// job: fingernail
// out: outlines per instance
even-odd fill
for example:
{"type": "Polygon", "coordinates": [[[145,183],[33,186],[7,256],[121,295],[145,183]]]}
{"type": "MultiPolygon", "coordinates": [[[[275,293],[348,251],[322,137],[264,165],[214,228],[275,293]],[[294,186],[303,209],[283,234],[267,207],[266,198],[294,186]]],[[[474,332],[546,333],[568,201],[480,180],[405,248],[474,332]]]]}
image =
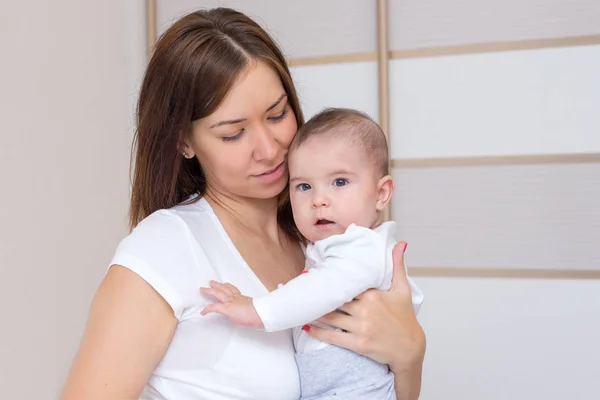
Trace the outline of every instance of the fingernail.
{"type": "Polygon", "coordinates": [[[403,251],[404,253],[406,251],[408,244],[409,243],[405,243],[403,251]]]}
{"type": "Polygon", "coordinates": [[[310,326],[308,325],[304,325],[302,328],[304,331],[309,332],[310,330],[310,326]]]}

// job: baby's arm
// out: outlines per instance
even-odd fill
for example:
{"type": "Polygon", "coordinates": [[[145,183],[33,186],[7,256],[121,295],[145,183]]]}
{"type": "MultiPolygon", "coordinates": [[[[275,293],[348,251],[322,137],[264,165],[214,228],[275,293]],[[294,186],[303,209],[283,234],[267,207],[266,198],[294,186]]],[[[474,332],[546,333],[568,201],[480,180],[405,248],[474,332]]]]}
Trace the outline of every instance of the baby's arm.
{"type": "Polygon", "coordinates": [[[378,234],[367,228],[354,227],[343,234],[316,243],[312,250],[318,253],[319,262],[307,272],[290,281],[285,285],[266,295],[254,299],[253,303],[256,311],[260,317],[266,331],[278,331],[307,324],[336,309],[366,290],[381,285],[384,274],[386,258],[386,244],[378,234]]]}
{"type": "Polygon", "coordinates": [[[377,233],[367,228],[355,227],[344,234],[329,238],[315,244],[314,249],[323,261],[319,263],[308,272],[290,280],[287,284],[266,295],[253,299],[241,295],[233,285],[211,282],[211,289],[201,289],[202,293],[209,295],[220,302],[208,306],[200,313],[204,315],[211,312],[216,312],[226,316],[236,324],[263,328],[267,331],[279,331],[307,324],[340,307],[368,289],[378,287],[383,279],[386,260],[386,243],[377,233]]]}

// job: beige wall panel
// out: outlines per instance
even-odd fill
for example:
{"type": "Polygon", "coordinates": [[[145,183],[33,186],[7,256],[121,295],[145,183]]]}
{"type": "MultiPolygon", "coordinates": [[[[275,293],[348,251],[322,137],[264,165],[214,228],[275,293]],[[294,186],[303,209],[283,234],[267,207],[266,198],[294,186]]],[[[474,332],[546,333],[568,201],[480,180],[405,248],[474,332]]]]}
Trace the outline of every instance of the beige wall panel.
{"type": "Polygon", "coordinates": [[[396,190],[393,201],[393,217],[399,224],[399,237],[408,241],[410,250],[408,265],[416,267],[495,268],[581,270],[600,270],[600,163],[556,164],[394,169],[393,173],[396,184],[396,190]]]}
{"type": "Polygon", "coordinates": [[[278,41],[289,58],[298,58],[369,52],[376,52],[376,5],[375,1],[353,0],[330,0],[324,1],[314,0],[292,1],[253,0],[157,0],[158,34],[162,33],[177,18],[196,9],[223,6],[234,8],[246,13],[268,30],[278,41]]]}
{"type": "Polygon", "coordinates": [[[401,50],[428,47],[466,45],[466,44],[514,41],[600,34],[600,0],[580,0],[576,1],[560,0],[458,0],[454,1],[434,0],[391,0],[389,4],[390,32],[390,49],[401,50]]]}

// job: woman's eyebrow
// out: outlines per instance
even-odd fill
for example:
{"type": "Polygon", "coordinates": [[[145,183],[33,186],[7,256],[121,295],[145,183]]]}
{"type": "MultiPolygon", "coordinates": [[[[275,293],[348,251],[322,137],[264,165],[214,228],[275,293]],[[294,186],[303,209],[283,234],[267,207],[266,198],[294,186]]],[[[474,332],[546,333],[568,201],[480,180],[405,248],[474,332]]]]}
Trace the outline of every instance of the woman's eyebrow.
{"type": "Polygon", "coordinates": [[[211,129],[217,127],[225,125],[240,124],[238,123],[244,122],[247,120],[245,119],[236,119],[234,120],[227,120],[221,121],[211,125],[209,128],[211,129]]]}
{"type": "MultiPolygon", "coordinates": [[[[225,125],[229,125],[238,124],[246,121],[248,119],[242,118],[244,119],[239,119],[227,120],[221,121],[213,124],[208,128],[210,129],[221,126],[225,125]]],[[[266,112],[270,111],[279,105],[284,98],[288,95],[284,93],[270,106],[267,108],[266,112]]]]}
{"type": "Polygon", "coordinates": [[[266,109],[266,112],[270,111],[276,107],[287,95],[288,94],[284,93],[270,106],[266,109]]]}

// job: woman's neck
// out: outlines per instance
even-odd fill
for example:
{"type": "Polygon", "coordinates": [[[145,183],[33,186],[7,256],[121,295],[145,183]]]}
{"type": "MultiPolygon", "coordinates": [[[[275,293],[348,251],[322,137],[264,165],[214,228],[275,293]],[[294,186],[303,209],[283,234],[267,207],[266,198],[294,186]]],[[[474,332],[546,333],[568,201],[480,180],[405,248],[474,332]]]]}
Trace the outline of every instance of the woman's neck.
{"type": "Polygon", "coordinates": [[[208,188],[204,196],[220,219],[225,223],[224,219],[237,225],[249,233],[257,235],[265,236],[278,241],[280,236],[277,214],[278,205],[277,198],[265,199],[254,199],[228,195],[208,188]]]}

